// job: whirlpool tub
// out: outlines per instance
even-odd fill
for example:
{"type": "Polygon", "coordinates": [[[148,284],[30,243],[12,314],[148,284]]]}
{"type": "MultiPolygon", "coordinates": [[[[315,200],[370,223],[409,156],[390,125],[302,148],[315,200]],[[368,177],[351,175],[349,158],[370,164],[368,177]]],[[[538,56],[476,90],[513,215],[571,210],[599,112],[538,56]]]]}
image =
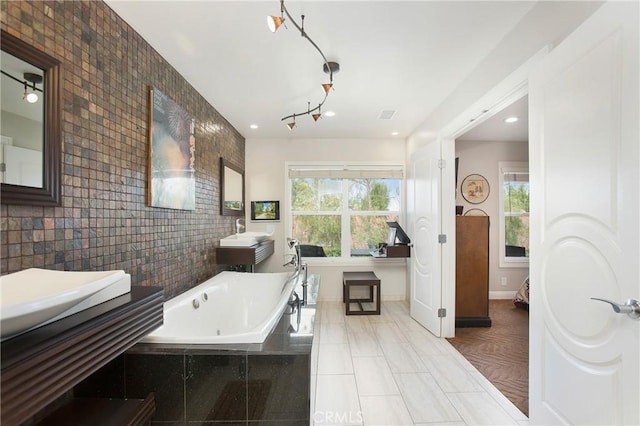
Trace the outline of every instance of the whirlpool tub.
{"type": "Polygon", "coordinates": [[[262,343],[280,319],[297,283],[298,277],[290,272],[274,273],[251,273],[224,271],[193,288],[169,300],[164,303],[164,324],[142,340],[142,343],[201,344],[262,343]]]}

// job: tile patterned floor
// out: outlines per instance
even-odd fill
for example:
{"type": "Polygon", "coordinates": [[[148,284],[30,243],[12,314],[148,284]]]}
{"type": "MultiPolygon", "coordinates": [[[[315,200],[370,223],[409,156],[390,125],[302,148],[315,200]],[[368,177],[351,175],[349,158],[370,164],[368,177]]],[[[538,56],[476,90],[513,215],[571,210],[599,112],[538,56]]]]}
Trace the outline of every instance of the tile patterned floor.
{"type": "Polygon", "coordinates": [[[313,425],[386,425],[390,426],[415,425],[528,425],[528,419],[444,339],[436,338],[410,317],[407,302],[382,302],[381,316],[344,316],[344,304],[337,302],[321,302],[316,327],[318,345],[313,347],[317,373],[312,381],[313,425]]]}

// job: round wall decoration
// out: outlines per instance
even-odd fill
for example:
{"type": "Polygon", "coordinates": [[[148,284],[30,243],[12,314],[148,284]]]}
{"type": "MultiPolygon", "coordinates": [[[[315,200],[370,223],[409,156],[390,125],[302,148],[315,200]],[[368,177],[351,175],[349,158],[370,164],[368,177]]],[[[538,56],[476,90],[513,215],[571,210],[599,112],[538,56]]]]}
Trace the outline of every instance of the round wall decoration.
{"type": "Polygon", "coordinates": [[[464,216],[488,216],[488,215],[484,210],[476,208],[474,208],[469,210],[464,213],[464,216]]]}
{"type": "Polygon", "coordinates": [[[461,185],[461,192],[465,200],[470,203],[477,204],[484,202],[489,195],[490,190],[488,181],[482,176],[478,174],[471,174],[464,178],[461,185]]]}

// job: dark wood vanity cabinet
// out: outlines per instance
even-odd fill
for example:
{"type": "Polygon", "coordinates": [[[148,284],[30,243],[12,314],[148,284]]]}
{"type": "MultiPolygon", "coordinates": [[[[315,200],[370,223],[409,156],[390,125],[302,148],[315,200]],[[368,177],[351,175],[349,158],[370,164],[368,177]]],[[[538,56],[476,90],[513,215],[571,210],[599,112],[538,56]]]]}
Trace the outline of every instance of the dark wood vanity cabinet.
{"type": "Polygon", "coordinates": [[[455,323],[456,327],[484,327],[491,326],[488,297],[489,291],[489,216],[456,216],[456,319],[455,323]]]}
{"type": "Polygon", "coordinates": [[[274,253],[274,240],[266,240],[255,246],[251,247],[216,247],[216,263],[227,265],[248,265],[251,271],[253,271],[255,266],[256,265],[265,260],[274,253]]]}
{"type": "MultiPolygon", "coordinates": [[[[163,324],[163,289],[152,287],[132,286],[130,292],[105,302],[5,341],[0,346],[1,361],[0,382],[0,408],[3,426],[37,422],[33,417],[50,404],[67,394],[72,388],[131,347],[146,335],[163,324]]],[[[43,414],[52,416],[37,420],[38,424],[119,424],[147,424],[155,412],[155,402],[153,394],[142,400],[108,400],[100,399],[79,401],[71,399],[56,412],[43,414]],[[102,422],[83,422],[83,419],[97,419],[102,422]],[[87,408],[91,413],[91,417],[87,417],[87,408]]]]}

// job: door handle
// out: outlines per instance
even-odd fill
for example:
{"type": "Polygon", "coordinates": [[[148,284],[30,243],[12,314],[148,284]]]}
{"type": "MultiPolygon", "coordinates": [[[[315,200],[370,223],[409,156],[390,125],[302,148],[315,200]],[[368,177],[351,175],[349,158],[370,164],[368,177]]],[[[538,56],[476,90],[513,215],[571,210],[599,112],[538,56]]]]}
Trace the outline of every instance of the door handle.
{"type": "Polygon", "coordinates": [[[638,301],[634,299],[629,299],[623,304],[619,304],[615,302],[609,300],[598,298],[591,298],[591,300],[601,301],[610,304],[616,313],[626,314],[630,317],[634,319],[640,318],[640,305],[638,301]]]}

